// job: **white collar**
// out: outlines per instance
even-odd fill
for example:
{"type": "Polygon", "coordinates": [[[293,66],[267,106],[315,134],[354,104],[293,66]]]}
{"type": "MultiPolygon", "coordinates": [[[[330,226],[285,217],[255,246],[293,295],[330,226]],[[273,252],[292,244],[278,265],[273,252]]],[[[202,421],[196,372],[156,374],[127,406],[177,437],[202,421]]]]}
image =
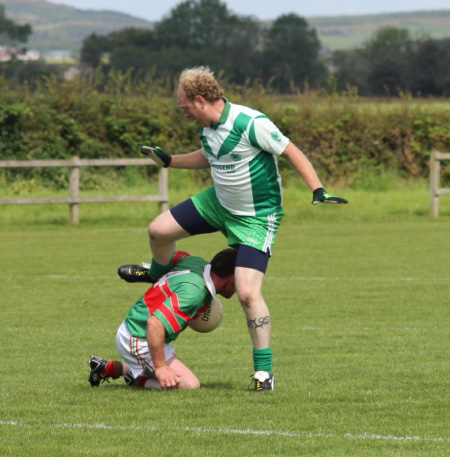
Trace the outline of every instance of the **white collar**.
{"type": "Polygon", "coordinates": [[[215,286],[211,277],[211,264],[207,264],[204,268],[203,276],[206,286],[208,290],[214,298],[216,295],[216,290],[215,286]]]}

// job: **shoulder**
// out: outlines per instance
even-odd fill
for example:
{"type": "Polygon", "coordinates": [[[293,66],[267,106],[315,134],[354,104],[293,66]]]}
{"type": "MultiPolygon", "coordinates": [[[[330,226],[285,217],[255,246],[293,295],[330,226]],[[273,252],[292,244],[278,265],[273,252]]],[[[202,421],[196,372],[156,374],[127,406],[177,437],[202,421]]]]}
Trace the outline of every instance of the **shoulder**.
{"type": "Polygon", "coordinates": [[[203,275],[204,267],[208,262],[201,257],[193,256],[187,256],[181,260],[176,264],[172,270],[174,273],[179,272],[184,272],[183,276],[174,276],[174,279],[177,278],[176,282],[188,282],[194,285],[202,287],[204,284],[203,275]]]}
{"type": "Polygon", "coordinates": [[[233,115],[235,117],[241,114],[249,116],[249,117],[254,119],[258,118],[263,117],[267,118],[267,116],[263,113],[255,109],[251,108],[247,106],[230,103],[230,111],[233,115]]]}
{"type": "MultiPolygon", "coordinates": [[[[183,269],[191,267],[195,267],[195,266],[203,268],[208,262],[204,259],[198,256],[186,255],[182,253],[176,263],[174,261],[176,267],[183,269]]],[[[181,252],[183,251],[179,251],[177,252],[181,252]]]]}

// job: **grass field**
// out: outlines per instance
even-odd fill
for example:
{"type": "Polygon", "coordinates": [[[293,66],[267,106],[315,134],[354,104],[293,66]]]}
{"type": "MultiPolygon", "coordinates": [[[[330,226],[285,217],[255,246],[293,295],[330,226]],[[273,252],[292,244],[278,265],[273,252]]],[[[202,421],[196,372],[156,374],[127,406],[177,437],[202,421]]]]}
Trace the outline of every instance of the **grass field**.
{"type": "MultiPolygon", "coordinates": [[[[115,274],[118,264],[150,260],[145,227],[155,210],[143,204],[81,205],[79,227],[67,226],[67,206],[0,207],[0,243],[2,279],[0,289],[2,367],[1,371],[0,456],[195,456],[325,456],[342,457],[383,456],[442,457],[450,455],[449,412],[450,198],[441,198],[441,218],[432,221],[428,216],[428,196],[425,185],[393,191],[339,191],[352,202],[346,207],[311,207],[309,193],[286,188],[286,214],[267,273],[264,292],[271,310],[276,392],[259,394],[249,391],[252,370],[251,347],[243,314],[236,299],[224,300],[225,316],[220,328],[209,334],[198,334],[188,328],[174,344],[181,359],[198,375],[203,387],[197,391],[152,392],[129,389],[121,380],[92,389],[87,382],[89,356],[93,354],[116,359],[115,334],[128,309],[145,289],[141,285],[124,284],[115,274]]],[[[208,259],[226,244],[220,235],[207,235],[182,241],[178,246],[208,259]]]]}

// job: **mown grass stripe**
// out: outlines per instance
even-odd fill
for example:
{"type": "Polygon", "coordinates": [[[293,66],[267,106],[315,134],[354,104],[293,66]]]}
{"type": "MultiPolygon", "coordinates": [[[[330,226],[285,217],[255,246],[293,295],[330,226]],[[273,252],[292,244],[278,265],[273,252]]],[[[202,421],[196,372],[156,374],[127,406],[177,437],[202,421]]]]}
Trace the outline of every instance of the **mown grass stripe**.
{"type": "Polygon", "coordinates": [[[44,424],[40,422],[36,424],[29,424],[17,421],[11,420],[9,421],[0,421],[0,425],[27,428],[39,427],[40,428],[73,428],[77,429],[82,428],[100,430],[126,430],[135,431],[139,430],[150,431],[162,431],[166,430],[187,432],[227,434],[246,435],[269,436],[280,436],[298,438],[350,439],[353,440],[374,440],[404,442],[440,442],[445,443],[450,442],[448,438],[437,437],[433,438],[416,436],[405,436],[383,435],[364,433],[357,434],[347,433],[343,434],[298,432],[294,432],[267,430],[237,429],[214,428],[208,427],[166,427],[151,425],[131,426],[119,426],[103,424],[104,423],[96,424],[69,423],[57,424],[44,424]]]}

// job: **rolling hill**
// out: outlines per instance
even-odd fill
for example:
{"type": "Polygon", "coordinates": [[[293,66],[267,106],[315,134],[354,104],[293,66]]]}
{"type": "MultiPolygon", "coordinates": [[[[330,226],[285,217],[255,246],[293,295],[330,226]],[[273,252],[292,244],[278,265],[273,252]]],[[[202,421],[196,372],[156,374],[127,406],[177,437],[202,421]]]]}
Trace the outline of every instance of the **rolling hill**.
{"type": "MultiPolygon", "coordinates": [[[[5,6],[7,17],[19,24],[28,23],[33,27],[33,33],[28,43],[28,48],[43,51],[55,49],[69,50],[75,53],[79,51],[83,39],[92,33],[105,34],[127,27],[141,27],[148,28],[152,27],[152,23],[142,19],[128,15],[111,11],[101,11],[79,10],[71,7],[42,0],[0,0],[0,4],[5,6]]],[[[349,49],[364,44],[378,28],[389,25],[408,29],[414,38],[425,35],[435,38],[450,37],[450,9],[441,11],[423,11],[408,13],[394,13],[373,15],[349,16],[309,17],[305,19],[316,29],[324,48],[333,51],[339,49],[349,49]]]]}
{"type": "Polygon", "coordinates": [[[79,51],[83,39],[92,33],[103,35],[127,27],[152,27],[151,22],[124,14],[111,11],[100,11],[80,10],[60,4],[56,4],[41,0],[0,0],[0,4],[5,5],[6,16],[19,24],[29,23],[34,31],[27,44],[27,48],[42,51],[58,49],[71,51],[75,53],[79,51]]]}
{"type": "Polygon", "coordinates": [[[324,47],[330,50],[345,49],[354,48],[363,44],[369,39],[378,28],[386,26],[391,26],[408,29],[412,37],[416,39],[422,36],[428,36],[432,38],[440,39],[450,37],[450,9],[438,11],[422,11],[406,13],[396,13],[356,16],[316,17],[307,18],[309,24],[317,30],[320,39],[324,47]]]}

